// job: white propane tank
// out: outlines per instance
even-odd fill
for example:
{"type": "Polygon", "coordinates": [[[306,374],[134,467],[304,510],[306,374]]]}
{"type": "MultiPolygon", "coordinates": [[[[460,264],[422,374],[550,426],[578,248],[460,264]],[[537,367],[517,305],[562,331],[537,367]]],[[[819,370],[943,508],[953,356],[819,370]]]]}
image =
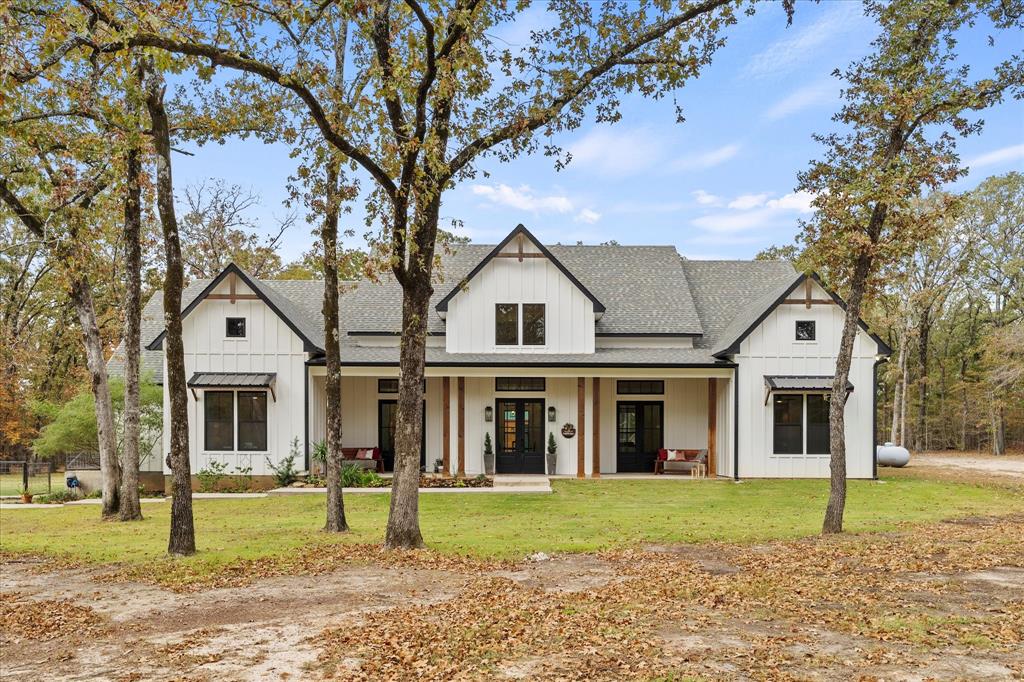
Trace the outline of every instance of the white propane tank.
{"type": "Polygon", "coordinates": [[[898,446],[891,442],[887,442],[883,445],[876,447],[877,462],[880,466],[903,467],[909,462],[910,454],[908,450],[902,446],[898,446]]]}

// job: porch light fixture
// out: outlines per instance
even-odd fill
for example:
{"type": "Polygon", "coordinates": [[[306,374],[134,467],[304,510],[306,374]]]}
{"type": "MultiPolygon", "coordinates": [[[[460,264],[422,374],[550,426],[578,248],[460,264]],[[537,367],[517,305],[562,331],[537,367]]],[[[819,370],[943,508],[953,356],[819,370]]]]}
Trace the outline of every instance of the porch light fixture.
{"type": "Polygon", "coordinates": [[[556,413],[556,408],[553,406],[549,406],[547,411],[548,413],[548,422],[555,422],[557,418],[556,413]]]}
{"type": "Polygon", "coordinates": [[[484,416],[485,422],[493,422],[493,408],[490,406],[486,406],[484,410],[484,416]]]}

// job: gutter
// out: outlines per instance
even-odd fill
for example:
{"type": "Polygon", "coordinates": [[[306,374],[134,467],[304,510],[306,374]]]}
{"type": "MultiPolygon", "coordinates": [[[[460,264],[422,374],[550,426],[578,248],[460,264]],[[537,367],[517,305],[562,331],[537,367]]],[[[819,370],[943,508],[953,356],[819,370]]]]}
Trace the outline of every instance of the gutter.
{"type": "Polygon", "coordinates": [[[309,371],[308,367],[304,367],[304,468],[308,473],[310,462],[309,433],[309,371]]]}

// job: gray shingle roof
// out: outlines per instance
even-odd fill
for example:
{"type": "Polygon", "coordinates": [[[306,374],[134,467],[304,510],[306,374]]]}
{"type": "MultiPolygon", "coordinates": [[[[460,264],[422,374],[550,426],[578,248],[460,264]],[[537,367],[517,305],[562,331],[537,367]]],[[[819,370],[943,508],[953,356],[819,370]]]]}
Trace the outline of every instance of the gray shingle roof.
{"type": "Polygon", "coordinates": [[[800,276],[789,261],[687,260],[683,263],[697,309],[705,329],[705,335],[694,342],[696,346],[710,349],[716,353],[727,347],[788,287],[800,276]]]}
{"type": "MultiPolygon", "coordinates": [[[[547,355],[530,360],[564,364],[701,364],[715,362],[713,355],[730,337],[743,331],[774,297],[798,277],[791,263],[776,261],[694,261],[682,259],[672,246],[552,246],[547,248],[605,305],[606,311],[596,325],[597,334],[673,334],[694,335],[694,349],[630,348],[599,349],[593,356],[547,355]]],[[[401,328],[401,287],[387,274],[377,282],[366,281],[346,283],[340,302],[343,360],[354,363],[397,363],[397,349],[358,346],[348,332],[398,333],[401,328]]],[[[261,292],[311,340],[323,347],[322,280],[257,280],[261,292]]],[[[433,307],[454,288],[473,267],[494,248],[486,245],[463,245],[441,258],[428,320],[428,332],[443,334],[446,326],[433,307]]],[[[467,354],[449,355],[439,348],[427,348],[429,363],[523,364],[523,355],[467,354]]],[[[162,293],[157,291],[144,308],[142,327],[143,348],[163,331],[162,293]]],[[[142,350],[142,369],[162,381],[162,351],[142,350]]],[[[182,298],[184,308],[209,285],[210,280],[198,280],[187,286],[182,298]]],[[[123,348],[117,350],[107,366],[113,375],[123,374],[123,348]]]]}

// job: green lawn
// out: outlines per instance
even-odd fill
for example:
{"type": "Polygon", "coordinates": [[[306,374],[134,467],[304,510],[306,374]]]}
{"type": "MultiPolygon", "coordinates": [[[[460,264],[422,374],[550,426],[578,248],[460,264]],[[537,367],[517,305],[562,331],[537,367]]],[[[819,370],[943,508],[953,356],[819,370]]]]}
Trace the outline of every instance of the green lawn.
{"type": "MultiPolygon", "coordinates": [[[[442,552],[513,559],[531,552],[589,551],[644,542],[757,542],[817,534],[827,496],[826,481],[748,481],[744,483],[636,480],[555,481],[552,495],[428,494],[420,496],[423,535],[430,546],[442,552]]],[[[332,539],[322,533],[323,496],[293,496],[256,499],[195,500],[194,506],[199,555],[190,559],[201,572],[237,559],[280,556],[311,545],[332,542],[378,543],[382,538],[388,507],[388,495],[349,495],[345,502],[352,533],[332,539]]],[[[99,507],[86,505],[43,510],[0,510],[0,551],[42,553],[92,562],[143,563],[164,558],[171,505],[167,502],[144,505],[145,522],[128,524],[99,521],[99,507]]],[[[881,482],[851,481],[845,525],[850,532],[889,530],[905,522],[925,522],[966,515],[1024,512],[1024,500],[1018,490],[895,476],[881,482]]]]}

